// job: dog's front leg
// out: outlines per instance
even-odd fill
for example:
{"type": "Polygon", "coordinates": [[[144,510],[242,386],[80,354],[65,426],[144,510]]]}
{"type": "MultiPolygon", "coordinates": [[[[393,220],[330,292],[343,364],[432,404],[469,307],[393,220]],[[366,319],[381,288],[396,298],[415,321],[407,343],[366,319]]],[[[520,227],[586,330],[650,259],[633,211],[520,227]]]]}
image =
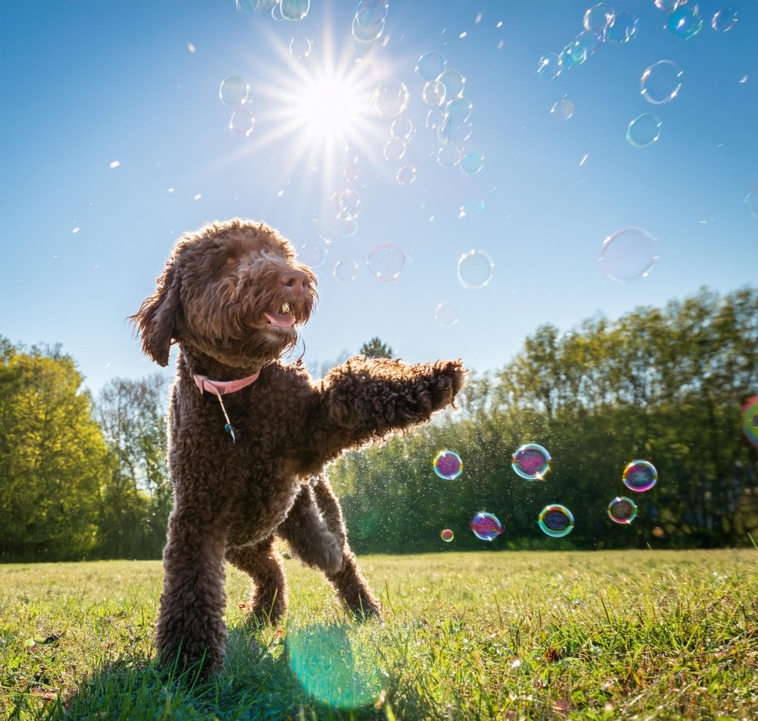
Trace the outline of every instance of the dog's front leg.
{"type": "Polygon", "coordinates": [[[225,604],[224,577],[224,558],[226,539],[226,527],[217,519],[212,518],[208,505],[193,507],[178,501],[169,518],[168,541],[163,553],[164,569],[164,587],[160,603],[160,612],[156,630],[156,644],[161,665],[168,665],[178,657],[182,668],[201,661],[204,670],[219,671],[222,665],[225,651],[226,629],[223,617],[225,604]]]}

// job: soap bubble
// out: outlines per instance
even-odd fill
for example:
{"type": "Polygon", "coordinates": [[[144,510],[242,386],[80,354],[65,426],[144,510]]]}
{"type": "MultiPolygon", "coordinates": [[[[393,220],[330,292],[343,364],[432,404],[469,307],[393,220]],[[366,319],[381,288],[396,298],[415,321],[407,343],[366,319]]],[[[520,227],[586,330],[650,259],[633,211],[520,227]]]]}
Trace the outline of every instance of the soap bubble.
{"type": "Polygon", "coordinates": [[[561,56],[555,53],[549,53],[541,58],[538,65],[537,73],[542,77],[546,79],[553,79],[561,73],[562,67],[562,60],[561,56]]]}
{"type": "Polygon", "coordinates": [[[412,122],[408,118],[402,117],[393,121],[390,130],[391,137],[400,138],[404,140],[408,140],[412,134],[413,126],[412,122]]]}
{"type": "Polygon", "coordinates": [[[621,524],[630,524],[636,518],[638,511],[637,505],[629,497],[617,497],[609,503],[607,511],[610,518],[615,522],[621,524]]]}
{"type": "Polygon", "coordinates": [[[347,182],[352,182],[358,179],[360,172],[357,157],[347,164],[343,172],[343,176],[347,182]]]}
{"type": "Polygon", "coordinates": [[[244,12],[251,12],[258,9],[258,0],[236,0],[236,10],[244,12]]]}
{"type": "Polygon", "coordinates": [[[606,38],[612,42],[619,44],[627,42],[635,37],[637,33],[638,17],[629,11],[622,11],[615,14],[612,21],[609,24],[606,30],[606,38]]]}
{"type": "Polygon", "coordinates": [[[547,535],[554,538],[558,538],[566,536],[573,530],[574,524],[574,517],[570,510],[559,504],[551,504],[542,509],[538,517],[538,524],[541,530],[547,535]]]}
{"type": "Polygon", "coordinates": [[[435,319],[439,325],[446,327],[451,326],[457,323],[459,319],[459,314],[455,306],[449,303],[439,303],[435,309],[435,319]]]}
{"type": "Polygon", "coordinates": [[[443,111],[436,107],[429,110],[426,117],[425,124],[427,128],[432,130],[441,127],[445,119],[443,111]]]}
{"type": "Polygon", "coordinates": [[[751,187],[745,199],[745,203],[747,204],[750,214],[755,217],[758,217],[758,185],[751,187]]]}
{"type": "Polygon", "coordinates": [[[585,29],[574,38],[573,43],[574,44],[584,48],[586,55],[593,54],[600,46],[603,40],[601,37],[594,32],[585,29]]]}
{"type": "Polygon", "coordinates": [[[289,50],[290,54],[294,56],[296,59],[301,60],[308,57],[312,48],[312,41],[305,36],[297,36],[299,37],[292,38],[290,43],[289,50]]]}
{"type": "Polygon", "coordinates": [[[565,97],[555,103],[551,110],[551,117],[557,122],[563,122],[569,119],[574,114],[574,104],[568,99],[565,97]]]}
{"type": "Polygon", "coordinates": [[[647,276],[658,259],[655,239],[644,229],[633,227],[620,230],[607,237],[603,243],[599,260],[603,271],[612,280],[623,283],[636,281],[647,276]]]}
{"type": "Polygon", "coordinates": [[[392,244],[383,244],[377,246],[369,253],[366,264],[373,275],[379,280],[383,282],[393,282],[397,280],[403,268],[406,257],[403,251],[399,246],[392,244]]]}
{"type": "Polygon", "coordinates": [[[454,480],[460,477],[463,471],[463,463],[461,458],[456,452],[448,450],[443,450],[436,455],[433,461],[433,469],[437,476],[445,480],[454,480]]]}
{"type": "Polygon", "coordinates": [[[471,250],[462,255],[458,262],[457,269],[458,280],[464,288],[475,290],[481,289],[488,285],[493,276],[494,270],[494,264],[490,256],[485,252],[481,250],[471,250]]]}
{"type": "Polygon", "coordinates": [[[301,246],[297,253],[297,260],[301,263],[313,269],[320,267],[324,263],[326,256],[326,250],[321,244],[309,244],[311,243],[301,246]]]}
{"type": "Polygon", "coordinates": [[[729,8],[725,8],[715,13],[711,21],[711,26],[715,31],[722,32],[726,32],[734,27],[738,21],[736,9],[729,8]]]}
{"type": "Polygon", "coordinates": [[[381,36],[385,27],[385,20],[380,18],[374,22],[371,20],[376,17],[375,13],[366,10],[356,14],[352,24],[352,34],[355,40],[361,43],[371,43],[381,36]]]}
{"type": "Polygon", "coordinates": [[[382,678],[371,644],[351,642],[349,637],[350,627],[345,625],[318,625],[306,627],[296,627],[290,624],[286,633],[286,657],[293,674],[308,695],[332,708],[346,710],[370,704],[379,696],[382,686],[382,678]]]}
{"type": "Polygon", "coordinates": [[[594,33],[602,33],[611,22],[614,16],[614,9],[607,3],[602,2],[593,6],[585,12],[583,23],[585,29],[594,33]]]}
{"type": "Polygon", "coordinates": [[[339,239],[345,239],[350,240],[356,237],[358,232],[358,225],[356,219],[342,219],[337,217],[331,212],[323,212],[319,217],[315,217],[313,221],[314,227],[318,235],[326,244],[330,244],[339,239]]]}
{"type": "Polygon", "coordinates": [[[458,124],[449,118],[447,118],[437,130],[437,139],[443,145],[451,143],[459,145],[467,140],[471,136],[472,130],[472,123],[467,123],[458,124]]]}
{"type": "Polygon", "coordinates": [[[389,4],[389,0],[359,0],[356,13],[358,14],[369,9],[377,13],[382,19],[386,19],[388,12],[389,4]]]}
{"type": "Polygon", "coordinates": [[[655,0],[655,6],[659,9],[667,12],[675,8],[680,4],[680,0],[655,0]]]}
{"type": "Polygon", "coordinates": [[[271,18],[278,22],[282,22],[286,20],[282,14],[281,9],[281,5],[279,0],[275,0],[277,1],[271,6],[271,18]]]}
{"type": "Polygon", "coordinates": [[[514,452],[512,456],[512,468],[520,477],[529,480],[543,480],[552,467],[552,458],[546,449],[540,445],[531,443],[523,445],[514,452]]]}
{"type": "Polygon", "coordinates": [[[436,79],[441,75],[445,68],[447,62],[444,56],[438,51],[429,51],[421,56],[418,61],[415,70],[416,74],[422,79],[427,81],[436,79]]]}
{"type": "Polygon", "coordinates": [[[483,156],[479,153],[475,151],[471,151],[461,157],[458,164],[461,171],[464,175],[471,176],[480,172],[483,166],[483,156]]]}
{"type": "Polygon", "coordinates": [[[391,138],[385,145],[383,151],[383,155],[386,160],[399,160],[404,156],[406,149],[406,142],[400,138],[391,138]]]}
{"type": "Polygon", "coordinates": [[[422,97],[425,103],[436,107],[441,106],[445,99],[446,90],[444,85],[436,80],[430,80],[425,85],[422,92],[422,97]]]}
{"type": "Polygon", "coordinates": [[[445,88],[445,96],[447,100],[451,100],[463,95],[465,84],[465,79],[459,71],[451,68],[447,68],[437,77],[437,81],[443,84],[445,88]]]}
{"type": "Polygon", "coordinates": [[[702,20],[699,15],[697,4],[680,4],[668,13],[666,23],[664,27],[674,36],[681,39],[689,39],[699,32],[702,26],[702,20]]]}
{"type": "Polygon", "coordinates": [[[628,464],[623,471],[622,479],[626,487],[630,490],[637,492],[644,492],[649,490],[655,486],[658,479],[658,475],[657,471],[653,465],[647,461],[641,460],[635,460],[628,464]]]}
{"type": "Polygon", "coordinates": [[[466,201],[460,209],[459,218],[476,216],[483,212],[485,205],[484,201],[480,198],[477,198],[466,201]]]}
{"type": "Polygon", "coordinates": [[[396,180],[399,185],[409,185],[415,181],[417,172],[415,167],[411,165],[406,165],[399,169],[396,175],[396,180]]]}
{"type": "Polygon", "coordinates": [[[378,84],[371,101],[380,117],[395,117],[401,114],[407,106],[408,100],[408,92],[404,83],[396,79],[391,79],[378,84]]]}
{"type": "Polygon", "coordinates": [[[648,147],[658,140],[660,136],[662,123],[658,116],[648,113],[641,115],[631,122],[627,128],[626,137],[629,143],[633,146],[639,148],[648,147]]]}
{"type": "Polygon", "coordinates": [[[457,145],[451,143],[439,149],[437,156],[437,161],[440,166],[447,169],[454,167],[458,163],[460,156],[460,151],[457,145]]]}
{"type": "Polygon", "coordinates": [[[742,409],[743,425],[743,430],[750,443],[758,447],[758,396],[753,396],[747,400],[742,409]]]}
{"type": "Polygon", "coordinates": [[[222,81],[219,92],[219,96],[222,102],[228,105],[234,106],[238,106],[242,105],[249,100],[249,87],[242,77],[238,76],[231,76],[222,81]]]}
{"type": "Polygon", "coordinates": [[[351,219],[358,216],[360,214],[361,206],[361,201],[360,194],[354,190],[346,190],[341,193],[339,197],[339,206],[340,212],[338,217],[347,219],[351,219]]]}
{"type": "Polygon", "coordinates": [[[503,526],[497,517],[492,514],[485,512],[478,512],[471,521],[470,527],[476,537],[484,541],[492,541],[503,532],[503,526]]]}
{"type": "Polygon", "coordinates": [[[253,130],[255,121],[254,118],[248,109],[243,107],[239,107],[234,112],[230,120],[229,127],[235,133],[242,136],[249,136],[253,130]]]}
{"type": "Polygon", "coordinates": [[[579,65],[585,62],[588,53],[585,46],[575,41],[573,41],[565,47],[561,54],[562,66],[564,67],[571,68],[579,65]]]}
{"type": "Polygon", "coordinates": [[[668,60],[661,60],[648,67],[641,77],[641,93],[646,100],[653,104],[662,104],[668,102],[677,96],[681,87],[683,72],[675,62],[668,60]]]}
{"type": "Polygon", "coordinates": [[[306,17],[308,13],[310,4],[310,0],[280,0],[280,11],[285,20],[298,21],[306,17]]]}
{"type": "Polygon", "coordinates": [[[449,529],[446,529],[441,532],[440,536],[443,541],[448,543],[454,540],[454,535],[453,531],[449,529]]]}
{"type": "Polygon", "coordinates": [[[337,262],[334,268],[333,273],[334,278],[341,284],[347,284],[354,280],[357,275],[359,267],[357,263],[352,258],[346,258],[337,262]]]}
{"type": "Polygon", "coordinates": [[[474,105],[466,98],[461,97],[450,101],[446,106],[445,111],[448,118],[452,121],[459,124],[465,123],[469,119],[474,105]]]}

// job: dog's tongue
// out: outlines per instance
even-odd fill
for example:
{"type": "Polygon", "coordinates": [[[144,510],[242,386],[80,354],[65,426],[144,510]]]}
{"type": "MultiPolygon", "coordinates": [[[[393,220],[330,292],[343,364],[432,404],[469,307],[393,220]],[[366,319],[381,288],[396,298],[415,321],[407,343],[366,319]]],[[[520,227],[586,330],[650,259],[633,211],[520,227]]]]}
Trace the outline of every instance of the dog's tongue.
{"type": "Polygon", "coordinates": [[[265,312],[264,315],[273,327],[288,328],[293,326],[295,322],[294,316],[290,313],[286,313],[282,314],[276,313],[265,312]]]}

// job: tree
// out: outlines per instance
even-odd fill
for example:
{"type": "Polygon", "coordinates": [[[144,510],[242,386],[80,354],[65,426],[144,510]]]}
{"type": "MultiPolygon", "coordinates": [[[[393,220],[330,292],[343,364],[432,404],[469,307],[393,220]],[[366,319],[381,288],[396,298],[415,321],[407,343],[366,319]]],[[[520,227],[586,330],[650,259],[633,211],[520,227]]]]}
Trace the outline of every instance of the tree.
{"type": "Polygon", "coordinates": [[[393,353],[391,348],[389,347],[376,336],[369,341],[361,346],[359,353],[369,358],[393,358],[393,353]]]}
{"type": "Polygon", "coordinates": [[[92,417],[92,403],[89,394],[82,387],[82,377],[70,356],[62,354],[59,346],[44,348],[32,347],[28,352],[0,337],[0,555],[6,559],[25,560],[80,558],[92,552],[96,542],[96,523],[98,488],[108,469],[108,454],[100,429],[92,417]]]}

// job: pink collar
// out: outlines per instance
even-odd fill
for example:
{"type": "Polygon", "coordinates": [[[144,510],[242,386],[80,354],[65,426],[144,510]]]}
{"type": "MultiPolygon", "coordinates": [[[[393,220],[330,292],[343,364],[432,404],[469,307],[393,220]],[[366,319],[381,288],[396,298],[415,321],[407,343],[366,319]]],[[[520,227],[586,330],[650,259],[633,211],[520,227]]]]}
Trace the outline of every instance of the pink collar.
{"type": "Polygon", "coordinates": [[[250,385],[259,378],[260,370],[252,375],[238,380],[224,382],[211,380],[206,376],[194,374],[193,378],[201,393],[205,391],[215,394],[219,396],[238,391],[250,385]]]}

